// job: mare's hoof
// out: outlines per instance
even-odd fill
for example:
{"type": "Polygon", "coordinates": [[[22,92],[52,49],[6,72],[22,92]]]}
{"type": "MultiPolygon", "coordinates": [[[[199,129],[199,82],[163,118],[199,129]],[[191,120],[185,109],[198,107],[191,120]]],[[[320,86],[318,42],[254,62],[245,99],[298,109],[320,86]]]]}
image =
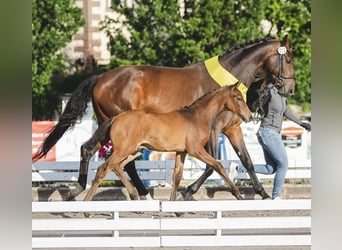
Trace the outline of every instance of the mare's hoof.
{"type": "Polygon", "coordinates": [[[176,197],[176,201],[184,201],[184,195],[182,193],[178,192],[177,191],[176,197]]]}
{"type": "Polygon", "coordinates": [[[189,192],[180,192],[180,193],[182,197],[183,198],[179,199],[177,197],[177,200],[191,201],[195,201],[195,200],[191,193],[189,192]]]}

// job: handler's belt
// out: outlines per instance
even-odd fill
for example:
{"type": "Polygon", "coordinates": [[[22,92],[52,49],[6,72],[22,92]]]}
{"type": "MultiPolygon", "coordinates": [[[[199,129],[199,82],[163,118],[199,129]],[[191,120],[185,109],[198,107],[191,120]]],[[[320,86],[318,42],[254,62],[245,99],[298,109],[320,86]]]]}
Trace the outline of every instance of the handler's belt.
{"type": "MultiPolygon", "coordinates": [[[[220,65],[218,58],[218,56],[216,56],[204,61],[204,63],[209,74],[220,86],[231,85],[235,84],[239,80],[235,77],[228,71],[220,65]]],[[[241,85],[240,83],[238,88],[241,92],[245,101],[246,101],[246,95],[248,88],[242,83],[241,85]]]]}

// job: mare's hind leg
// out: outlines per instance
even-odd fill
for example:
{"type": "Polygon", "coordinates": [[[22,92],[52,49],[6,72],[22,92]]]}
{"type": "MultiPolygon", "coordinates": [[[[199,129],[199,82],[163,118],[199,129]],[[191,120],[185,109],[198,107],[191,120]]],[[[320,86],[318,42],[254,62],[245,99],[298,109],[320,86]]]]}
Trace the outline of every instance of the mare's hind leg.
{"type": "Polygon", "coordinates": [[[228,138],[229,139],[232,146],[243,164],[247,170],[250,177],[252,181],[255,192],[260,195],[263,199],[267,199],[270,198],[270,197],[264,189],[262,185],[256,175],[254,170],[254,166],[251,159],[246,147],[245,143],[243,139],[242,131],[240,126],[229,128],[228,129],[224,131],[224,133],[228,138]]]}
{"type": "Polygon", "coordinates": [[[219,162],[217,161],[204,150],[204,148],[202,149],[200,149],[192,154],[195,157],[213,167],[217,173],[219,173],[223,179],[230,188],[232,193],[236,198],[240,200],[244,198],[241,195],[239,190],[229,178],[227,174],[224,169],[223,165],[219,162]]]}
{"type": "Polygon", "coordinates": [[[170,197],[170,201],[174,201],[176,200],[176,196],[179,184],[181,180],[183,172],[185,156],[186,156],[186,153],[178,153],[176,154],[176,158],[175,165],[173,175],[173,184],[171,193],[170,197]]]}
{"type": "Polygon", "coordinates": [[[66,194],[66,200],[72,200],[84,190],[86,189],[87,180],[88,172],[89,162],[91,158],[100,148],[104,144],[109,141],[109,137],[108,130],[111,125],[112,119],[108,119],[101,124],[90,139],[81,146],[81,158],[79,172],[78,184],[75,189],[71,191],[66,194]]]}

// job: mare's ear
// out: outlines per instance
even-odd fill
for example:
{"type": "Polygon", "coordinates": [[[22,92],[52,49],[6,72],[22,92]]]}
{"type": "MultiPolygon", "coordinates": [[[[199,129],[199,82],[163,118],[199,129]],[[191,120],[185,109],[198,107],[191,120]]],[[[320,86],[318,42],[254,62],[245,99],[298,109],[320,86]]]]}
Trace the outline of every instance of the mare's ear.
{"type": "Polygon", "coordinates": [[[287,48],[291,48],[291,45],[288,38],[288,34],[286,34],[283,39],[281,43],[283,47],[284,46],[287,48]]]}

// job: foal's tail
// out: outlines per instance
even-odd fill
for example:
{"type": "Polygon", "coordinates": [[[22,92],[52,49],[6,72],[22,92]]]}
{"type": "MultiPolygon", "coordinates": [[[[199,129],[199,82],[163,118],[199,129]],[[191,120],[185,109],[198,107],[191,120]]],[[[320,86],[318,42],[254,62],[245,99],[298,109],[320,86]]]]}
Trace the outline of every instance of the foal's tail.
{"type": "Polygon", "coordinates": [[[45,156],[48,152],[57,142],[69,128],[72,128],[75,124],[77,120],[81,119],[87,107],[87,103],[88,103],[92,95],[92,91],[94,86],[97,82],[101,75],[95,75],[97,76],[92,76],[83,81],[73,92],[66,106],[64,111],[59,118],[58,122],[50,131],[48,136],[38,150],[38,152],[32,157],[32,161],[34,162],[45,156]]]}

